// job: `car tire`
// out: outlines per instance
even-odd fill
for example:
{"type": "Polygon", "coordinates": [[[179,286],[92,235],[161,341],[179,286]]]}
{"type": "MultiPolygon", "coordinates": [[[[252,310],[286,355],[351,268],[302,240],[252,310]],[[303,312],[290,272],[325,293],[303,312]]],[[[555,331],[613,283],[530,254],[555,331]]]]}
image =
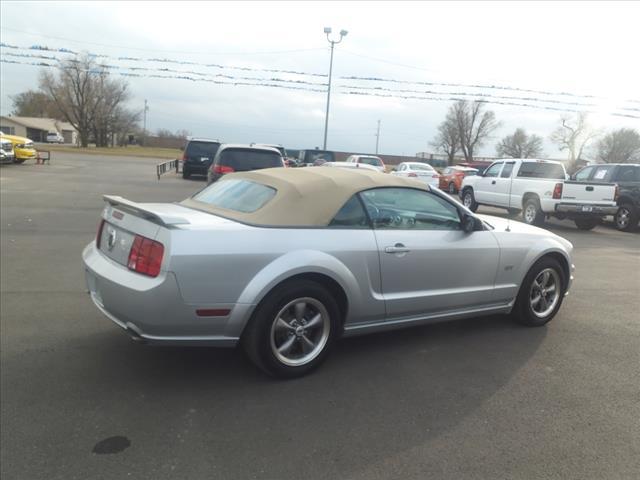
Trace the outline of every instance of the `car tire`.
{"type": "Polygon", "coordinates": [[[637,230],[639,218],[637,209],[631,204],[627,203],[620,205],[614,217],[615,225],[618,230],[623,231],[634,231],[636,228],[637,230]]]}
{"type": "Polygon", "coordinates": [[[583,230],[591,230],[598,224],[598,220],[597,219],[589,218],[576,218],[574,221],[578,229],[583,230]]]}
{"type": "Polygon", "coordinates": [[[183,165],[182,176],[183,179],[189,179],[191,175],[190,170],[183,165]]]}
{"type": "Polygon", "coordinates": [[[451,194],[456,194],[457,192],[457,190],[455,186],[454,182],[450,182],[448,186],[448,192],[451,194]]]}
{"type": "Polygon", "coordinates": [[[533,327],[538,327],[546,324],[554,317],[561,306],[564,296],[567,282],[565,272],[557,260],[548,256],[540,259],[532,266],[522,282],[512,313],[513,320],[522,325],[533,327]]]}
{"type": "Polygon", "coordinates": [[[474,193],[473,195],[473,190],[469,188],[469,189],[464,190],[462,196],[462,201],[463,205],[473,212],[474,212],[478,209],[478,205],[475,200],[474,193]]]}
{"type": "Polygon", "coordinates": [[[12,161],[16,164],[21,164],[25,162],[27,160],[23,159],[15,159],[12,161]]]}
{"type": "Polygon", "coordinates": [[[308,280],[287,281],[276,287],[257,307],[242,336],[242,344],[247,355],[256,366],[269,375],[281,378],[295,378],[309,373],[320,365],[326,358],[339,333],[342,324],[340,310],[332,294],[324,287],[316,282],[308,280]],[[313,328],[308,328],[313,322],[313,328]]]}
{"type": "Polygon", "coordinates": [[[539,226],[544,224],[544,220],[545,216],[541,209],[540,204],[537,198],[530,198],[525,201],[523,207],[522,214],[524,223],[531,225],[539,226]]]}

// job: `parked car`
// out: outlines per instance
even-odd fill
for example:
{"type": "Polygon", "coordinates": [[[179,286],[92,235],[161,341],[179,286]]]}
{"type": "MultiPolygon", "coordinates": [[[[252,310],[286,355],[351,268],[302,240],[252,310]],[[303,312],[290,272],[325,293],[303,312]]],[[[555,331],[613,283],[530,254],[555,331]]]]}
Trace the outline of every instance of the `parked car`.
{"type": "Polygon", "coordinates": [[[64,138],[60,133],[56,132],[48,132],[46,139],[47,143],[56,143],[60,144],[64,143],[64,138]]]}
{"type": "Polygon", "coordinates": [[[33,141],[25,137],[13,135],[7,135],[3,133],[1,137],[2,140],[11,142],[13,146],[14,156],[14,163],[23,163],[28,160],[37,158],[37,153],[33,141]]]}
{"type": "Polygon", "coordinates": [[[201,138],[193,138],[188,140],[183,148],[182,165],[182,174],[183,178],[188,179],[194,174],[206,176],[214,158],[221,144],[220,141],[201,138]]]}
{"type": "Polygon", "coordinates": [[[628,231],[637,230],[640,216],[640,164],[603,164],[589,166],[582,168],[573,175],[572,179],[578,182],[597,183],[616,183],[618,186],[617,210],[614,217],[616,228],[623,231],[628,231]]]}
{"type": "Polygon", "coordinates": [[[392,172],[392,175],[401,177],[414,178],[435,188],[439,188],[440,176],[437,171],[429,164],[420,162],[403,162],[398,165],[395,171],[392,172]]]}
{"type": "Polygon", "coordinates": [[[465,206],[474,212],[480,204],[505,208],[512,214],[522,213],[524,222],[533,225],[541,225],[547,217],[572,218],[579,229],[590,230],[605,216],[615,214],[617,210],[616,202],[617,188],[614,184],[586,184],[564,180],[568,177],[562,163],[553,161],[532,159],[507,159],[496,161],[480,175],[464,177],[460,196],[465,206]]]}
{"type": "Polygon", "coordinates": [[[469,162],[462,162],[458,164],[456,166],[471,168],[478,170],[478,174],[480,174],[484,172],[493,162],[489,161],[473,161],[469,162]]]}
{"type": "Polygon", "coordinates": [[[272,147],[252,145],[228,144],[223,144],[219,149],[207,173],[207,179],[208,183],[213,183],[228,173],[249,171],[277,167],[284,167],[285,163],[280,151],[272,147]]]}
{"type": "Polygon", "coordinates": [[[14,162],[14,153],[13,146],[12,142],[2,137],[0,140],[0,163],[5,164],[14,162]]]}
{"type": "Polygon", "coordinates": [[[321,165],[323,167],[335,167],[353,169],[359,169],[363,171],[371,171],[380,172],[379,169],[371,165],[364,163],[337,162],[326,162],[321,165]]]}
{"type": "Polygon", "coordinates": [[[297,166],[318,166],[325,162],[335,162],[335,152],[323,150],[315,149],[313,150],[300,150],[299,152],[297,166]]]}
{"type": "Polygon", "coordinates": [[[346,160],[346,162],[351,163],[361,163],[370,165],[374,167],[384,174],[385,170],[385,166],[383,162],[379,157],[370,155],[350,155],[346,160]]]}
{"type": "Polygon", "coordinates": [[[336,168],[275,168],[227,175],[179,204],[139,203],[108,195],[96,239],[82,251],[88,293],[98,309],[135,339],[150,344],[232,347],[240,343],[254,363],[269,374],[285,377],[300,376],[319,366],[338,337],[363,334],[450,319],[510,313],[516,321],[529,326],[542,326],[554,317],[572,283],[572,243],[548,231],[506,219],[476,215],[444,193],[415,180],[356,169],[336,168]]]}
{"type": "Polygon", "coordinates": [[[442,172],[439,179],[439,188],[443,190],[447,191],[451,194],[455,194],[459,192],[461,188],[462,182],[465,176],[472,176],[478,173],[478,169],[467,167],[451,166],[445,168],[442,172]]]}

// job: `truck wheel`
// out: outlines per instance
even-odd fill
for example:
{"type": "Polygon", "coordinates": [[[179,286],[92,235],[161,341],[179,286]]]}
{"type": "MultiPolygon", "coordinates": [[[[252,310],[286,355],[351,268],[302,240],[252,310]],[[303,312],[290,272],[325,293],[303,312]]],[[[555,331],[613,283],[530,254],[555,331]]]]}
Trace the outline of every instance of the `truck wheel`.
{"type": "Polygon", "coordinates": [[[522,213],[523,217],[524,223],[538,226],[543,224],[545,216],[541,209],[538,199],[534,198],[530,198],[525,201],[522,213]]]}
{"type": "Polygon", "coordinates": [[[621,231],[633,231],[638,225],[638,213],[636,209],[630,204],[623,204],[619,206],[617,213],[614,216],[616,228],[621,231]]]}
{"type": "Polygon", "coordinates": [[[578,229],[583,230],[592,230],[597,224],[598,223],[597,219],[589,218],[576,218],[574,221],[578,229]]]}
{"type": "Polygon", "coordinates": [[[21,164],[25,162],[25,159],[20,159],[14,158],[14,161],[12,161],[16,164],[21,164]]]}
{"type": "Polygon", "coordinates": [[[185,167],[187,166],[183,166],[182,177],[184,179],[189,179],[191,175],[190,171],[185,167]]]}
{"type": "Polygon", "coordinates": [[[462,199],[463,201],[463,205],[473,212],[476,212],[478,205],[475,200],[474,193],[473,195],[473,190],[469,188],[463,191],[462,199]]]}
{"type": "Polygon", "coordinates": [[[454,194],[457,193],[457,190],[454,183],[452,182],[450,182],[448,186],[448,191],[450,194],[454,194]]]}

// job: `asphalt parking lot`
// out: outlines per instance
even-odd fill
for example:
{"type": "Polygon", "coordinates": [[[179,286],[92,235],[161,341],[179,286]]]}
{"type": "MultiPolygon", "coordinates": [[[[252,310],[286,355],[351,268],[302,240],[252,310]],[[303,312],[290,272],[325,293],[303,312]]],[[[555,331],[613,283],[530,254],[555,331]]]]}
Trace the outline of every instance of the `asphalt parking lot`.
{"type": "Polygon", "coordinates": [[[1,217],[1,472],[2,479],[176,478],[355,479],[638,479],[640,468],[640,234],[623,233],[602,225],[587,233],[576,229],[572,222],[551,221],[548,228],[572,241],[575,247],[576,281],[558,316],[546,328],[526,329],[500,317],[469,319],[340,341],[327,362],[313,375],[293,381],[274,381],[257,372],[239,350],[156,348],[136,344],[96,310],[85,292],[80,250],[94,237],[104,193],[121,195],[136,201],[179,201],[205,184],[169,175],[157,182],[153,159],[58,154],[51,165],[12,165],[0,167],[1,217]]]}

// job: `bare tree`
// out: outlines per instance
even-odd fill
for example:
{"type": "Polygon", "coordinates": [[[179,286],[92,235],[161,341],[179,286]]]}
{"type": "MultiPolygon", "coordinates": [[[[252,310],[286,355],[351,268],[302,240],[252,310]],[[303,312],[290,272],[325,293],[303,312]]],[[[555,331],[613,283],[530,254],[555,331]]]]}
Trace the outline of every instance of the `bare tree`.
{"type": "Polygon", "coordinates": [[[87,147],[92,135],[97,146],[108,146],[116,135],[121,133],[118,129],[132,120],[138,118],[139,114],[125,111],[123,105],[129,98],[127,85],[124,81],[111,78],[107,69],[97,64],[91,56],[86,54],[62,62],[56,74],[46,70],[41,73],[39,81],[41,90],[55,105],[63,117],[77,129],[81,146],[87,147]]]}
{"type": "Polygon", "coordinates": [[[599,160],[608,163],[630,163],[640,161],[640,133],[634,129],[626,128],[622,128],[611,132],[606,135],[598,142],[596,155],[599,160]]]}
{"type": "Polygon", "coordinates": [[[485,102],[477,101],[470,102],[466,100],[459,100],[450,107],[449,113],[455,118],[457,126],[461,149],[466,160],[473,161],[473,157],[476,149],[484,145],[491,135],[499,126],[493,111],[484,111],[485,102]]]}
{"type": "Polygon", "coordinates": [[[575,169],[575,165],[578,160],[582,159],[585,149],[592,140],[597,136],[597,132],[590,127],[587,120],[588,115],[584,112],[579,112],[575,118],[568,116],[562,116],[560,120],[560,125],[551,135],[551,139],[558,147],[562,151],[567,151],[569,164],[567,170],[571,171],[575,169]]]}
{"type": "Polygon", "coordinates": [[[95,76],[105,74],[104,70],[97,68],[93,59],[89,55],[67,60],[62,63],[57,75],[47,70],[42,71],[39,79],[40,87],[54,102],[63,115],[65,119],[77,129],[81,145],[85,148],[88,144],[99,99],[97,95],[95,76]]]}
{"type": "Polygon", "coordinates": [[[10,97],[13,104],[13,110],[12,114],[16,116],[49,118],[58,119],[65,118],[50,97],[42,92],[34,90],[28,90],[10,97]]]}
{"type": "Polygon", "coordinates": [[[167,129],[161,128],[156,131],[156,136],[160,138],[168,138],[185,139],[192,134],[188,130],[179,130],[172,132],[167,129]]]}
{"type": "Polygon", "coordinates": [[[535,158],[540,156],[542,153],[543,138],[534,134],[528,136],[524,129],[518,127],[513,134],[505,137],[497,144],[496,149],[497,155],[501,157],[524,158],[535,158]]]}
{"type": "Polygon", "coordinates": [[[438,133],[430,145],[434,147],[437,151],[441,151],[447,155],[448,165],[452,165],[456,154],[460,151],[460,139],[456,119],[451,110],[450,110],[445,119],[438,127],[438,133]]]}

